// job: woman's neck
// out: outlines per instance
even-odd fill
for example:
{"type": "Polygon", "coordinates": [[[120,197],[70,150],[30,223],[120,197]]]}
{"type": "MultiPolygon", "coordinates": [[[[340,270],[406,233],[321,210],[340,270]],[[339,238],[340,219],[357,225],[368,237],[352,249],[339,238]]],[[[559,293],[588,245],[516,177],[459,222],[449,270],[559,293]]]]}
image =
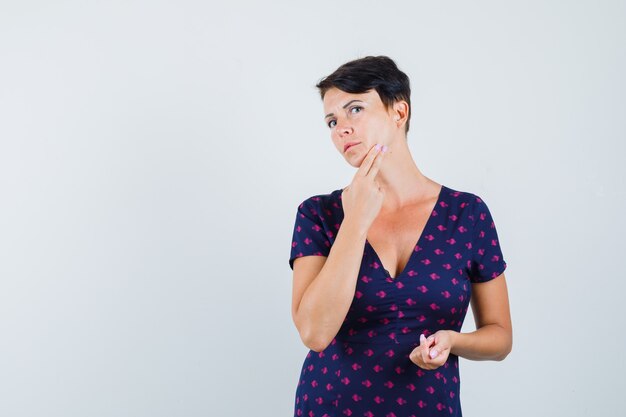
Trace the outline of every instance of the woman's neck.
{"type": "Polygon", "coordinates": [[[385,158],[375,179],[383,189],[385,193],[385,198],[381,211],[393,212],[400,209],[405,206],[409,205],[418,204],[430,199],[433,195],[438,193],[440,185],[423,175],[415,163],[413,159],[407,144],[406,139],[398,138],[393,144],[389,145],[388,153],[385,158]]]}

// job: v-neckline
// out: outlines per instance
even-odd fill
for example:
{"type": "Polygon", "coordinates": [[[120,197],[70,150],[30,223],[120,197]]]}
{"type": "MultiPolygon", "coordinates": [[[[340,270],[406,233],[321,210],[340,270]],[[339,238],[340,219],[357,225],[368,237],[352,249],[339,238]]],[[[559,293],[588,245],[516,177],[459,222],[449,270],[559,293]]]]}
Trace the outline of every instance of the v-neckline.
{"type": "Polygon", "coordinates": [[[433,214],[437,209],[443,198],[445,186],[442,184],[436,201],[428,217],[419,237],[413,246],[408,260],[401,272],[396,271],[396,276],[392,277],[388,270],[384,266],[379,256],[371,244],[366,237],[365,245],[369,247],[378,264],[384,270],[387,277],[392,280],[395,281],[406,273],[414,257],[416,252],[415,250],[417,246],[423,247],[423,243],[422,241],[427,232],[429,227],[432,222],[433,214]]]}

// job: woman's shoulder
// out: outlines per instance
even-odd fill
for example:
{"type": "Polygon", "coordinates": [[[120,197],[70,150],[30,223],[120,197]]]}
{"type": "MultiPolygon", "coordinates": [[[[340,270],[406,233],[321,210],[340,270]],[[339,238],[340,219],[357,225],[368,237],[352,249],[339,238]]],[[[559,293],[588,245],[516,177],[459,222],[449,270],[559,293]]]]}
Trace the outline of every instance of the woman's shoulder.
{"type": "MultiPolygon", "coordinates": [[[[466,213],[470,221],[474,221],[478,218],[485,218],[485,216],[491,216],[489,207],[480,194],[466,190],[459,190],[446,187],[448,191],[448,204],[454,207],[457,214],[466,213]]],[[[462,218],[466,216],[458,216],[462,218]]]]}
{"type": "Polygon", "coordinates": [[[444,185],[446,191],[448,196],[454,199],[460,203],[470,204],[475,203],[482,200],[477,194],[466,190],[461,190],[448,187],[444,185]]]}
{"type": "Polygon", "coordinates": [[[299,205],[299,208],[303,208],[306,207],[310,210],[323,211],[331,211],[340,207],[342,188],[326,193],[321,193],[312,195],[302,200],[299,205]]]}

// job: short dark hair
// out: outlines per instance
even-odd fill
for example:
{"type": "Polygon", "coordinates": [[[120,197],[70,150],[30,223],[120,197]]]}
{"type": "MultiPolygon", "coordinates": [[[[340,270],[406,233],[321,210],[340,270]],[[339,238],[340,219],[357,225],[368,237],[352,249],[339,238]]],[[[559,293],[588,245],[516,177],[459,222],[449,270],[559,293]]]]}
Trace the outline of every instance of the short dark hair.
{"type": "Polygon", "coordinates": [[[408,76],[398,68],[394,61],[386,56],[367,56],[343,64],[331,74],[323,78],[316,86],[320,91],[322,101],[328,90],[334,87],[348,93],[361,94],[373,89],[377,91],[386,110],[397,101],[403,100],[407,102],[409,110],[405,128],[405,134],[409,129],[411,113],[410,90],[410,82],[408,76]]]}

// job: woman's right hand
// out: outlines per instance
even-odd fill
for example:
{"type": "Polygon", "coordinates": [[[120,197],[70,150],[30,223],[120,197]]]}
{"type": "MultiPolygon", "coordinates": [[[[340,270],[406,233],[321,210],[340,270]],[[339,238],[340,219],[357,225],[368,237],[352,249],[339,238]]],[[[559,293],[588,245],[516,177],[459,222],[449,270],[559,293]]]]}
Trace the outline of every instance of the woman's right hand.
{"type": "Polygon", "coordinates": [[[344,214],[344,218],[356,223],[360,230],[366,233],[381,209],[384,198],[384,191],[379,185],[375,178],[379,170],[385,154],[381,146],[380,150],[373,146],[369,151],[355,174],[351,183],[342,191],[342,203],[344,214]]]}

